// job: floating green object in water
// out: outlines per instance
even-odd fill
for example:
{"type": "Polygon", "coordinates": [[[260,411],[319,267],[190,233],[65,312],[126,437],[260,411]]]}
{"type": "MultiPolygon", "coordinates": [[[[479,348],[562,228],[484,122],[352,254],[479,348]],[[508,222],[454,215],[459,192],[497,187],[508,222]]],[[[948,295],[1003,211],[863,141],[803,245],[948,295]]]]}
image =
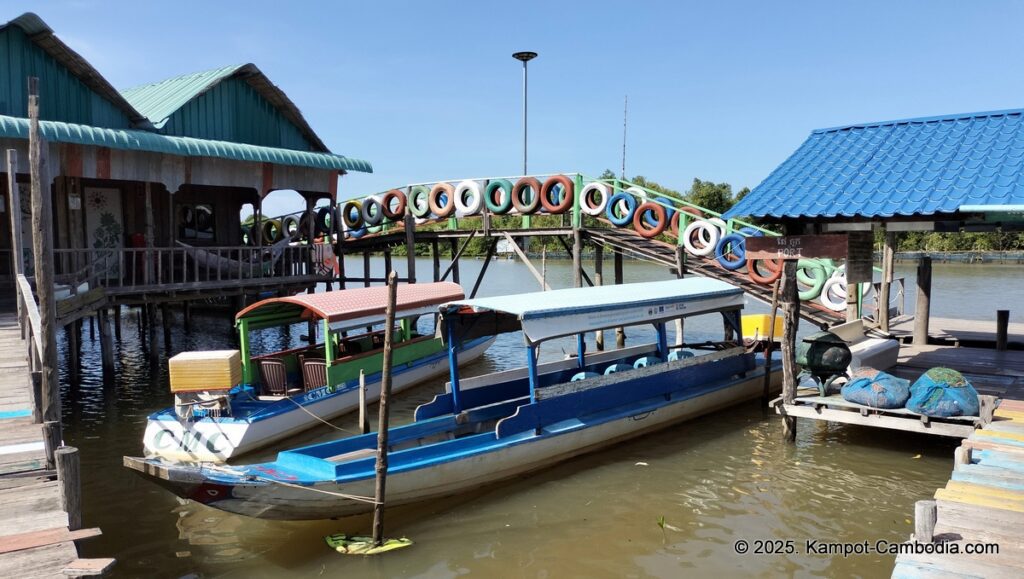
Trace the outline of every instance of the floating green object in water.
{"type": "Polygon", "coordinates": [[[368,536],[349,536],[345,534],[333,534],[325,537],[325,541],[330,547],[343,554],[354,555],[374,555],[413,545],[413,541],[406,538],[394,539],[388,539],[380,546],[375,546],[372,537],[368,536]]]}

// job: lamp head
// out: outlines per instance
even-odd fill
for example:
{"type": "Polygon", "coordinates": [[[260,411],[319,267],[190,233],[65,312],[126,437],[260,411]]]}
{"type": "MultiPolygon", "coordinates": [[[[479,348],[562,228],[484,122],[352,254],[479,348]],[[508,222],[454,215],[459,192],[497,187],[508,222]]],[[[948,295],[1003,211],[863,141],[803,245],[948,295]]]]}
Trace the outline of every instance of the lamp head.
{"type": "Polygon", "coordinates": [[[525,52],[517,52],[512,55],[515,59],[519,60],[525,63],[537,57],[539,55],[535,52],[523,51],[525,52]]]}

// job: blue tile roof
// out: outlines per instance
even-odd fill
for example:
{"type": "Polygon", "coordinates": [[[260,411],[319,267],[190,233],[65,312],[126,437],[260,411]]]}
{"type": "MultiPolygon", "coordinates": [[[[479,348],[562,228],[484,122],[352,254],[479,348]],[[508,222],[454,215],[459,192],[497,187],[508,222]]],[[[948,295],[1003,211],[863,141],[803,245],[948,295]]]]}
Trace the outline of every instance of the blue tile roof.
{"type": "Polygon", "coordinates": [[[793,154],[727,213],[726,217],[807,218],[882,217],[945,214],[954,213],[963,205],[1024,205],[1024,109],[1018,109],[862,124],[815,130],[793,154]]]}

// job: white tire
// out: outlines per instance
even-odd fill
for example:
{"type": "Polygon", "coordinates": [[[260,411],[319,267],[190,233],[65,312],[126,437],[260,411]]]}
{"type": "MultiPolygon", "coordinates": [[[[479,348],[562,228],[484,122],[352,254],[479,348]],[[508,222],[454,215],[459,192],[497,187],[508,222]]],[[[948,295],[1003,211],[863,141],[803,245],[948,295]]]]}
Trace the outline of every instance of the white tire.
{"type": "Polygon", "coordinates": [[[826,281],[823,287],[819,298],[821,303],[827,308],[833,311],[841,312],[846,310],[847,283],[845,276],[833,275],[830,279],[826,281]]]}
{"type": "Polygon", "coordinates": [[[637,186],[626,188],[626,192],[633,194],[638,200],[637,204],[638,206],[642,203],[648,200],[648,195],[647,191],[637,186]]]}
{"type": "Polygon", "coordinates": [[[727,223],[723,219],[716,217],[707,219],[707,222],[715,226],[719,231],[719,237],[726,234],[725,233],[728,227],[727,223]]]}
{"type": "Polygon", "coordinates": [[[684,232],[683,241],[684,246],[687,252],[695,256],[707,256],[713,253],[721,235],[721,230],[709,221],[700,220],[690,223],[684,232]],[[695,233],[701,244],[699,247],[692,242],[695,233]]]}
{"type": "Polygon", "coordinates": [[[580,208],[583,213],[593,216],[600,216],[604,211],[610,197],[610,189],[607,185],[597,182],[591,182],[583,188],[580,198],[580,208]],[[592,194],[600,200],[593,205],[590,205],[589,198],[592,194]]]}
{"type": "Polygon", "coordinates": [[[471,180],[466,180],[461,182],[456,186],[454,194],[454,200],[457,217],[463,217],[478,214],[483,206],[483,192],[479,183],[471,180]]]}

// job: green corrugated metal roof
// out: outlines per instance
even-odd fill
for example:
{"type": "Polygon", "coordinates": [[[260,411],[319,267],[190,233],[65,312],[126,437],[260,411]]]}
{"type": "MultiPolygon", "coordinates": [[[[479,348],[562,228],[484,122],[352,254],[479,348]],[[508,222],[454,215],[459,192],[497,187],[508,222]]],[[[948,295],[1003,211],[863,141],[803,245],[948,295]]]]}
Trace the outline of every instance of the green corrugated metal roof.
{"type": "Polygon", "coordinates": [[[220,81],[231,76],[245,65],[232,65],[216,69],[183,75],[120,91],[129,103],[150,120],[157,129],[162,128],[173,114],[188,102],[220,81]]]}
{"type": "Polygon", "coordinates": [[[224,67],[175,77],[121,91],[128,102],[150,119],[156,128],[167,134],[212,139],[223,139],[260,145],[329,152],[326,146],[303,117],[297,106],[252,63],[224,67]]]}
{"type": "MultiPolygon", "coordinates": [[[[369,162],[329,153],[309,152],[220,141],[165,135],[140,130],[110,129],[69,123],[40,120],[40,130],[43,137],[51,141],[128,150],[134,150],[195,157],[213,157],[252,162],[263,162],[320,169],[352,171],[372,173],[372,167],[369,162]]],[[[29,119],[0,115],[0,137],[28,139],[29,119]]]]}

